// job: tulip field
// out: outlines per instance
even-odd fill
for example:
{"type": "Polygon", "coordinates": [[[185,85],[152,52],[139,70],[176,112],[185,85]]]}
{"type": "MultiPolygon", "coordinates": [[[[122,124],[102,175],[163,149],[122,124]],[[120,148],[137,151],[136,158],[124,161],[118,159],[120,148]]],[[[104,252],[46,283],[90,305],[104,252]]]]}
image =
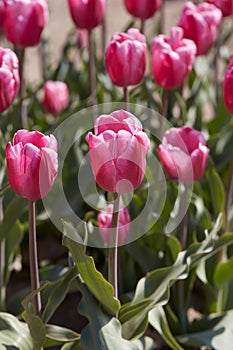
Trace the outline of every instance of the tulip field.
{"type": "MultiPolygon", "coordinates": [[[[180,11],[176,10],[177,22],[169,25],[177,0],[117,0],[129,20],[119,17],[112,0],[65,0],[71,28],[56,60],[52,41],[46,33],[54,9],[49,0],[0,0],[0,350],[168,350],[232,350],[233,320],[233,0],[179,1],[180,11]],[[117,31],[112,31],[111,21],[115,16],[120,25],[117,31]],[[35,61],[39,64],[39,78],[35,83],[31,77],[37,68],[35,61]],[[31,47],[37,50],[36,58],[29,54],[31,47]]],[[[57,41],[67,25],[61,14],[55,22],[58,27],[57,41]]]]}

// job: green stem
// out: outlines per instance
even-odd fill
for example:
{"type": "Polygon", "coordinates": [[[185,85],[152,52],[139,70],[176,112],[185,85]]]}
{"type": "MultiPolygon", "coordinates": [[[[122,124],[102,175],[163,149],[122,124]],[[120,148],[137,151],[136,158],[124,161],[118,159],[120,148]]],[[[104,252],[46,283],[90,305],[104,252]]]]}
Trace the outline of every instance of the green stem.
{"type": "MultiPolygon", "coordinates": [[[[35,207],[35,201],[30,201],[29,199],[29,249],[30,271],[31,287],[32,291],[34,291],[40,287],[39,278],[38,260],[37,249],[36,228],[35,207]]],[[[40,293],[38,292],[33,299],[33,303],[35,308],[36,314],[39,314],[41,310],[41,300],[40,293]]]]}
{"type": "MultiPolygon", "coordinates": [[[[4,281],[5,263],[5,245],[6,247],[5,237],[0,243],[0,310],[3,311],[5,310],[5,303],[6,293],[6,289],[4,281]]],[[[3,221],[3,201],[1,197],[0,200],[0,225],[3,221]]]]}
{"type": "Polygon", "coordinates": [[[164,130],[163,132],[165,122],[164,117],[166,120],[167,118],[168,107],[169,99],[169,92],[168,90],[164,88],[162,92],[161,110],[161,116],[162,114],[163,118],[160,118],[160,125],[159,134],[161,138],[164,132],[164,130]]]}
{"type": "Polygon", "coordinates": [[[120,206],[120,195],[116,193],[115,193],[113,210],[112,223],[112,227],[110,239],[109,255],[108,266],[108,278],[114,289],[114,295],[118,300],[118,221],[120,206]]]}
{"type": "Polygon", "coordinates": [[[124,102],[126,106],[126,109],[128,109],[129,97],[129,91],[127,86],[123,88],[124,98],[124,102]]]}
{"type": "Polygon", "coordinates": [[[20,69],[20,91],[19,89],[20,103],[21,120],[22,126],[23,128],[28,129],[28,128],[27,107],[25,99],[26,97],[26,87],[24,74],[25,64],[25,48],[21,49],[20,69]]]}
{"type": "Polygon", "coordinates": [[[92,42],[92,30],[89,30],[88,33],[88,40],[89,58],[89,91],[92,101],[92,105],[95,105],[96,101],[96,86],[95,67],[95,63],[93,47],[92,42]]]}
{"type": "Polygon", "coordinates": [[[224,232],[228,232],[230,228],[230,215],[229,215],[233,192],[233,159],[232,158],[229,171],[228,182],[226,190],[226,194],[225,209],[225,225],[224,232]]]}
{"type": "Polygon", "coordinates": [[[143,35],[145,31],[145,20],[143,19],[141,19],[141,24],[140,31],[143,35]]]}

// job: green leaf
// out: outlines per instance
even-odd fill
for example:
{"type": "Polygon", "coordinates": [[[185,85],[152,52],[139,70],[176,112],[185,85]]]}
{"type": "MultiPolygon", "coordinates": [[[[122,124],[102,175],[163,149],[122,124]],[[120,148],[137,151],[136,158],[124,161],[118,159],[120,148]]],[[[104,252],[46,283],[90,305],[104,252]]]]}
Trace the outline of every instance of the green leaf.
{"type": "Polygon", "coordinates": [[[211,202],[213,206],[214,212],[216,216],[220,213],[224,213],[225,197],[225,193],[224,186],[221,179],[219,175],[213,166],[209,163],[208,167],[208,171],[206,173],[207,178],[210,191],[211,202]]]}
{"type": "Polygon", "coordinates": [[[33,344],[27,324],[18,320],[16,317],[10,314],[6,313],[0,313],[0,344],[5,345],[7,346],[2,349],[8,349],[29,350],[33,350],[33,344]]]}
{"type": "Polygon", "coordinates": [[[120,303],[114,296],[114,291],[112,285],[106,281],[102,274],[98,272],[95,266],[93,258],[88,256],[84,252],[83,247],[74,240],[73,240],[68,237],[73,237],[74,233],[72,231],[76,229],[72,226],[64,221],[64,232],[63,243],[69,250],[77,266],[79,272],[83,280],[91,292],[95,297],[101,304],[110,315],[115,315],[118,311],[120,307],[120,303]]]}
{"type": "Polygon", "coordinates": [[[149,322],[156,330],[161,336],[171,349],[176,350],[183,350],[183,349],[173,336],[170,330],[166,317],[165,313],[162,307],[157,307],[149,312],[149,322]]]}
{"type": "Polygon", "coordinates": [[[66,343],[75,343],[79,342],[80,336],[79,334],[72,330],[62,327],[55,325],[54,325],[48,324],[50,325],[46,325],[46,334],[45,341],[43,345],[44,348],[58,345],[66,343]]]}
{"type": "Polygon", "coordinates": [[[233,257],[232,257],[226,262],[222,262],[218,264],[215,270],[214,275],[214,280],[215,284],[217,287],[221,287],[231,279],[233,278],[233,257]]]}

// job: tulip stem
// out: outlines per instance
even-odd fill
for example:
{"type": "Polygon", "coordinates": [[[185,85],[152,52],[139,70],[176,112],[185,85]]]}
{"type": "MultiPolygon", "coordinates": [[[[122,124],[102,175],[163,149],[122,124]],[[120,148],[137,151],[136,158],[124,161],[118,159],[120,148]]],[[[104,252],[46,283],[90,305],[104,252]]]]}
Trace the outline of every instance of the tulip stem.
{"type": "Polygon", "coordinates": [[[230,227],[230,217],[229,213],[232,200],[233,190],[233,158],[231,161],[229,172],[228,182],[226,190],[226,194],[225,209],[225,226],[224,231],[227,232],[229,231],[230,227]]]}
{"type": "Polygon", "coordinates": [[[109,254],[108,265],[108,278],[114,289],[114,295],[118,300],[118,221],[120,206],[120,195],[116,193],[114,197],[114,203],[112,221],[112,226],[110,240],[109,254]]]}
{"type": "Polygon", "coordinates": [[[27,109],[26,100],[25,102],[26,92],[26,87],[24,74],[25,62],[25,48],[21,49],[20,69],[20,89],[19,93],[20,97],[20,105],[21,119],[22,127],[26,129],[28,129],[27,109]]]}
{"type": "Polygon", "coordinates": [[[126,105],[126,109],[129,109],[127,107],[129,106],[127,106],[129,102],[129,94],[128,87],[127,86],[123,88],[124,96],[124,101],[126,105]]]}
{"type": "MultiPolygon", "coordinates": [[[[5,305],[6,289],[4,281],[5,260],[5,250],[6,246],[5,243],[5,238],[3,238],[0,243],[0,310],[3,311],[5,310],[5,305]]],[[[1,197],[0,200],[0,225],[3,221],[3,201],[1,197]]]]}
{"type": "Polygon", "coordinates": [[[96,86],[95,67],[95,63],[93,47],[92,42],[92,30],[89,30],[88,33],[88,40],[89,58],[89,92],[91,97],[92,103],[90,104],[95,105],[96,101],[96,86]]]}
{"type": "MultiPolygon", "coordinates": [[[[35,201],[30,201],[29,199],[29,249],[30,271],[31,287],[32,291],[36,290],[40,287],[39,280],[38,257],[37,252],[36,228],[35,207],[35,201]]],[[[34,297],[33,300],[34,307],[37,315],[38,314],[39,314],[41,310],[41,299],[39,291],[34,297]]]]}
{"type": "Polygon", "coordinates": [[[106,22],[106,16],[104,16],[101,29],[102,39],[102,47],[103,63],[103,70],[104,68],[104,57],[106,49],[106,33],[107,29],[106,22]]]}
{"type": "Polygon", "coordinates": [[[145,20],[143,19],[141,19],[141,24],[140,31],[143,35],[145,31],[145,20]]]}

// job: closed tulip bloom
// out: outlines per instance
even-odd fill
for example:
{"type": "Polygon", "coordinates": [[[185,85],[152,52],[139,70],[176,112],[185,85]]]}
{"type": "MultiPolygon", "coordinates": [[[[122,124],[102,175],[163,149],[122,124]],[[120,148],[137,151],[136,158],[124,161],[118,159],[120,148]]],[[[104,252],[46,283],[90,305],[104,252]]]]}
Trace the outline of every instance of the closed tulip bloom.
{"type": "Polygon", "coordinates": [[[142,126],[139,120],[132,114],[123,110],[113,112],[109,115],[103,115],[96,119],[94,133],[89,132],[86,138],[89,146],[89,156],[93,173],[97,183],[104,191],[123,193],[131,192],[139,186],[143,180],[146,168],[146,154],[149,149],[150,145],[148,137],[142,130],[142,126]]]}
{"type": "Polygon", "coordinates": [[[0,48],[0,112],[4,111],[11,105],[17,94],[19,89],[20,81],[18,67],[19,66],[18,59],[15,53],[10,49],[6,49],[0,48]]]}
{"type": "Polygon", "coordinates": [[[46,0],[5,0],[6,5],[6,9],[4,27],[5,33],[8,40],[16,46],[22,48],[33,46],[39,43],[41,34],[47,22],[48,18],[48,6],[46,0]]]}
{"type": "Polygon", "coordinates": [[[183,183],[188,184],[198,180],[203,176],[207,165],[209,150],[206,146],[206,142],[202,133],[190,127],[184,127],[180,128],[172,128],[165,132],[161,143],[158,148],[158,154],[161,162],[167,174],[170,178],[177,179],[183,183]]]}
{"type": "Polygon", "coordinates": [[[222,12],[215,6],[206,2],[196,5],[191,2],[187,2],[183,8],[182,14],[180,19],[178,25],[183,28],[185,37],[194,41],[197,47],[197,55],[201,55],[206,53],[212,45],[217,36],[218,32],[222,19],[222,12]]]}
{"type": "Polygon", "coordinates": [[[233,114],[233,54],[230,59],[230,62],[227,68],[224,76],[223,85],[223,90],[224,102],[226,107],[229,112],[229,113],[233,114]]]}
{"type": "MultiPolygon", "coordinates": [[[[110,243],[110,239],[112,227],[113,208],[113,204],[109,204],[105,209],[100,211],[97,217],[100,234],[104,242],[108,244],[110,243]]],[[[124,207],[120,209],[118,216],[118,245],[122,245],[128,237],[130,229],[130,217],[128,209],[124,207]]]]}
{"type": "Polygon", "coordinates": [[[207,0],[207,2],[213,4],[222,11],[222,13],[223,17],[227,17],[232,15],[233,13],[233,1],[231,0],[207,0]]]}
{"type": "Polygon", "coordinates": [[[122,87],[126,87],[131,85],[135,85],[139,83],[143,80],[145,72],[146,66],[146,54],[147,50],[145,36],[136,29],[129,29],[127,33],[115,33],[112,37],[109,45],[106,51],[106,58],[105,62],[108,73],[113,83],[118,86],[122,87]]]}
{"type": "Polygon", "coordinates": [[[196,47],[195,43],[191,40],[183,38],[183,32],[182,28],[176,27],[172,27],[170,34],[170,38],[169,38],[162,34],[155,37],[152,43],[151,48],[151,66],[152,74],[157,84],[164,88],[168,89],[172,89],[177,87],[181,85],[184,81],[191,70],[193,66],[195,58],[196,51],[196,47]]]}
{"type": "Polygon", "coordinates": [[[48,80],[44,85],[43,90],[43,95],[42,104],[45,111],[54,115],[56,115],[67,107],[69,100],[69,92],[66,83],[59,81],[52,81],[48,80]]]}
{"type": "Polygon", "coordinates": [[[10,141],[6,147],[6,161],[9,184],[15,193],[30,200],[37,200],[46,196],[52,186],[58,170],[57,149],[57,142],[54,135],[46,136],[37,131],[30,132],[23,129],[16,132],[13,139],[13,145],[10,141]]]}
{"type": "Polygon", "coordinates": [[[71,17],[72,17],[73,21],[78,28],[92,29],[96,27],[102,22],[105,12],[106,5],[106,1],[104,0],[68,0],[71,17]]]}
{"type": "Polygon", "coordinates": [[[133,16],[144,20],[149,18],[153,16],[158,9],[160,8],[161,4],[161,0],[124,0],[124,3],[127,10],[133,16]]]}

